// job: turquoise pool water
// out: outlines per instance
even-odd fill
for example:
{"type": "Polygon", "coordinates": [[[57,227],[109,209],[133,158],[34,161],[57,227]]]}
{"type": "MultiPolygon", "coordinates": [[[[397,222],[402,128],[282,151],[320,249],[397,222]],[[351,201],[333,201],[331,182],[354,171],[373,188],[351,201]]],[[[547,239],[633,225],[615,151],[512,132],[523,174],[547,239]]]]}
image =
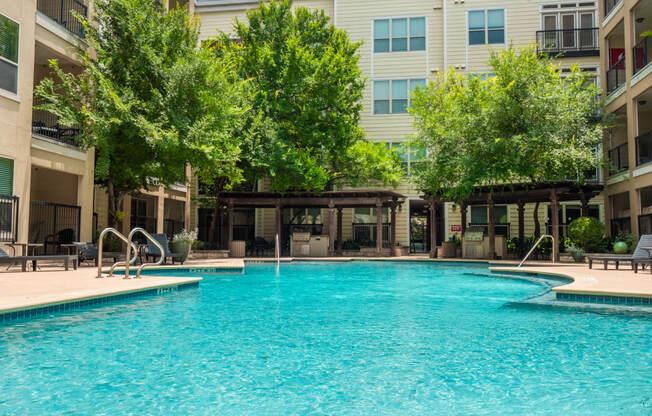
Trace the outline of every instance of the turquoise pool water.
{"type": "Polygon", "coordinates": [[[233,415],[325,414],[458,415],[648,415],[652,413],[652,319],[641,317],[505,307],[506,303],[539,293],[542,288],[529,282],[464,274],[486,273],[486,266],[362,262],[338,264],[282,264],[278,275],[274,265],[247,265],[245,275],[209,275],[197,288],[0,325],[0,415],[90,414],[233,415]]]}

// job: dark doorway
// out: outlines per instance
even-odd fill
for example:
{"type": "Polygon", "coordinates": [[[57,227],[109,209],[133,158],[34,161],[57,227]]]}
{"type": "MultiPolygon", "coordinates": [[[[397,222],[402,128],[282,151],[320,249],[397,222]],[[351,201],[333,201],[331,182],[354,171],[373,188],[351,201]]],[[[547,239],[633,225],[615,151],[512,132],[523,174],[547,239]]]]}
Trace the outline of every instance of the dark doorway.
{"type": "MultiPolygon", "coordinates": [[[[409,200],[409,205],[410,213],[409,217],[410,245],[410,253],[425,253],[429,252],[431,248],[430,235],[430,215],[426,200],[422,200],[409,200]]],[[[436,213],[437,225],[437,245],[441,245],[444,238],[443,206],[439,206],[436,213]]]]}

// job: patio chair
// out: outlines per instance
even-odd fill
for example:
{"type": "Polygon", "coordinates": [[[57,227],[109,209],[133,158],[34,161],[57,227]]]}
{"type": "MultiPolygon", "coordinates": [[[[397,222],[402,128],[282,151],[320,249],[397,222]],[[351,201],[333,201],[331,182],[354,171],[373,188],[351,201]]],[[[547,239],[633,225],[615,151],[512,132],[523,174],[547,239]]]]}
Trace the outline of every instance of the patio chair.
{"type": "Polygon", "coordinates": [[[609,262],[614,262],[617,271],[621,262],[630,263],[635,272],[639,264],[644,268],[646,264],[651,264],[652,260],[650,257],[650,251],[644,248],[652,248],[652,234],[642,235],[639,240],[633,254],[621,255],[591,255],[587,256],[589,267],[591,269],[594,262],[602,262],[606,271],[607,271],[609,262]]]}
{"type": "MultiPolygon", "coordinates": [[[[173,264],[178,260],[182,265],[185,260],[185,255],[181,253],[172,253],[169,248],[168,242],[168,238],[166,234],[153,234],[152,236],[164,249],[163,257],[164,255],[163,264],[166,264],[167,258],[171,258],[173,264]]],[[[162,255],[158,247],[151,241],[147,238],[147,257],[151,257],[154,260],[162,255]]]]}
{"type": "Polygon", "coordinates": [[[22,256],[10,256],[0,247],[0,264],[7,264],[11,265],[16,264],[20,264],[22,273],[27,271],[27,263],[31,262],[33,271],[36,271],[38,262],[43,260],[52,261],[62,261],[66,271],[68,271],[71,262],[75,271],[78,266],[78,259],[76,255],[54,255],[22,256]]]}
{"type": "Polygon", "coordinates": [[[49,253],[48,247],[52,246],[56,247],[54,251],[58,253],[59,249],[62,244],[72,244],[75,238],[75,231],[71,228],[66,228],[45,237],[44,246],[45,254],[49,253]]]}
{"type": "MultiPolygon", "coordinates": [[[[79,262],[90,261],[94,261],[95,266],[97,267],[99,261],[98,257],[99,251],[98,247],[92,243],[83,243],[78,245],[79,251],[79,262]]],[[[114,263],[124,259],[126,253],[118,252],[103,251],[102,256],[103,259],[113,259],[114,263]]]]}
{"type": "Polygon", "coordinates": [[[254,255],[259,256],[264,256],[266,251],[272,248],[275,248],[273,244],[269,243],[262,237],[256,237],[253,243],[253,250],[254,255]]]}

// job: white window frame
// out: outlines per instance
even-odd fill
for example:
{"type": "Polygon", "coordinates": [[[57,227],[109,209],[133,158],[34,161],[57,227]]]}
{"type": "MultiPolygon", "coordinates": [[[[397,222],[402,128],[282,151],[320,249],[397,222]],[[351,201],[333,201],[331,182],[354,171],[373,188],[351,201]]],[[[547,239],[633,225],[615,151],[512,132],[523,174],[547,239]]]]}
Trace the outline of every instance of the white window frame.
{"type": "Polygon", "coordinates": [[[470,47],[485,47],[493,45],[500,45],[507,46],[507,35],[508,31],[507,16],[507,7],[489,7],[487,8],[475,8],[466,10],[466,25],[465,29],[466,37],[466,45],[467,49],[470,47]],[[504,38],[503,43],[489,43],[488,34],[489,30],[488,25],[488,11],[492,11],[495,10],[503,10],[503,26],[504,38]],[[469,16],[470,12],[475,12],[477,11],[484,11],[484,24],[485,42],[482,44],[470,44],[469,34],[470,30],[469,25],[469,16]]]}
{"type": "Polygon", "coordinates": [[[14,62],[1,56],[0,55],[0,60],[16,66],[17,74],[16,80],[17,80],[15,93],[4,89],[0,88],[0,96],[11,99],[15,101],[19,101],[20,85],[20,66],[21,44],[21,26],[20,22],[3,13],[0,13],[4,17],[5,17],[18,25],[18,47],[17,52],[18,62],[14,62]]]}
{"type": "Polygon", "coordinates": [[[578,4],[585,3],[581,1],[573,2],[564,1],[560,2],[547,2],[539,5],[540,25],[540,30],[545,30],[544,21],[545,16],[555,15],[556,19],[556,30],[562,30],[561,25],[561,16],[565,14],[575,14],[575,29],[580,29],[580,15],[590,12],[593,14],[593,28],[598,28],[598,17],[597,0],[595,0],[593,6],[572,7],[562,8],[560,4],[565,4],[574,3],[578,4]],[[553,9],[545,9],[544,6],[550,6],[553,5],[557,5],[557,8],[553,9]]]}
{"type": "MultiPolygon", "coordinates": [[[[395,146],[403,146],[407,153],[407,160],[405,161],[407,164],[407,169],[405,175],[408,177],[412,176],[412,148],[409,144],[409,139],[402,138],[400,139],[389,139],[379,140],[378,143],[382,143],[388,146],[389,149],[391,149],[395,146]]],[[[428,152],[427,149],[424,149],[427,157],[428,152]]],[[[418,160],[413,161],[418,163],[418,160]]]]}
{"type": "Polygon", "coordinates": [[[428,17],[424,15],[410,15],[408,16],[395,16],[377,17],[372,19],[371,29],[372,49],[373,54],[409,53],[416,52],[426,52],[428,48],[428,17]],[[392,24],[392,20],[397,20],[400,19],[407,19],[407,50],[403,51],[392,51],[392,40],[393,39],[392,32],[393,25],[392,24]],[[375,22],[381,20],[389,20],[389,51],[385,52],[375,52],[375,22]],[[411,50],[410,47],[411,31],[410,20],[415,18],[423,18],[425,23],[424,38],[425,45],[423,50],[411,50]]]}
{"type": "Polygon", "coordinates": [[[372,80],[371,87],[372,92],[371,97],[371,115],[376,116],[410,116],[409,112],[401,113],[392,113],[392,103],[393,99],[392,94],[392,81],[408,81],[408,91],[407,102],[408,109],[411,102],[410,85],[410,81],[419,80],[424,80],[427,86],[428,81],[428,77],[424,75],[424,76],[403,77],[397,78],[377,78],[372,80]],[[389,107],[390,113],[375,114],[375,81],[390,81],[389,96],[389,107]]]}

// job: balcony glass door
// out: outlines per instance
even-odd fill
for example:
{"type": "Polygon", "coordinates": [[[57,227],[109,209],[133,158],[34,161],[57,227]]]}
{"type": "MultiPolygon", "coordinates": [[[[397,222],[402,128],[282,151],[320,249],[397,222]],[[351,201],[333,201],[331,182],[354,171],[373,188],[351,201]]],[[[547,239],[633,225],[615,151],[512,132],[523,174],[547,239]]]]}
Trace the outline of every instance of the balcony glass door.
{"type": "Polygon", "coordinates": [[[555,14],[543,15],[543,18],[544,42],[543,49],[553,49],[558,48],[559,44],[557,26],[557,15],[555,14]]]}
{"type": "Polygon", "coordinates": [[[575,30],[575,14],[561,14],[562,34],[562,47],[566,49],[572,49],[576,47],[575,30]]]}
{"type": "Polygon", "coordinates": [[[588,49],[596,47],[596,40],[592,29],[594,26],[594,13],[590,12],[588,13],[580,13],[579,18],[580,22],[580,26],[579,41],[581,49],[588,49]]]}

